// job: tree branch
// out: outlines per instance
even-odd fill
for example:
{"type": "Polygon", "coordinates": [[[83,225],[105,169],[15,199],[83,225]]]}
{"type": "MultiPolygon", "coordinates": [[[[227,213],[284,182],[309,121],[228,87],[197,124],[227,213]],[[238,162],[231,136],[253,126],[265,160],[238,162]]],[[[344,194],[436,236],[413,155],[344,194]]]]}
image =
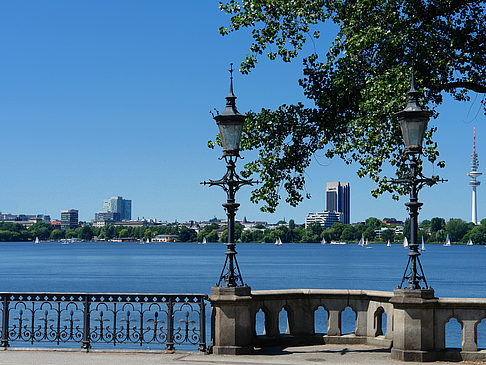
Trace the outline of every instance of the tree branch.
{"type": "MultiPolygon", "coordinates": [[[[453,0],[449,2],[448,6],[431,6],[425,11],[424,16],[422,20],[425,23],[435,18],[453,13],[458,9],[464,6],[480,2],[479,0],[453,0]]],[[[439,3],[443,4],[441,0],[439,3]]]]}
{"type": "Polygon", "coordinates": [[[486,93],[486,86],[477,83],[464,81],[454,81],[456,82],[445,83],[447,84],[433,85],[428,85],[427,87],[432,90],[436,90],[438,91],[445,90],[449,90],[457,88],[463,88],[479,93],[486,93]]]}

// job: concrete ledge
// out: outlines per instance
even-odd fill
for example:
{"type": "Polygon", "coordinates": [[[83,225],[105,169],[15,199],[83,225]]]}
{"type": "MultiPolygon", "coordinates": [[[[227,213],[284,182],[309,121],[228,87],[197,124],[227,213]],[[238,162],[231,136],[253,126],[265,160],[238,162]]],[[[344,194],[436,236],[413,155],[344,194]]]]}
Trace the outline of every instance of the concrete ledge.
{"type": "Polygon", "coordinates": [[[276,337],[258,336],[254,342],[255,346],[259,348],[261,347],[282,346],[302,346],[315,345],[338,344],[361,345],[369,345],[381,347],[387,349],[391,349],[392,345],[392,341],[383,337],[375,337],[357,336],[353,334],[338,336],[332,336],[321,334],[310,336],[299,336],[283,335],[276,337]]]}
{"type": "Polygon", "coordinates": [[[486,350],[472,351],[462,351],[459,349],[447,349],[449,350],[444,350],[437,353],[437,359],[444,361],[486,361],[486,350]]]}
{"type": "Polygon", "coordinates": [[[253,349],[249,347],[229,346],[213,346],[212,349],[212,353],[216,355],[248,355],[252,353],[253,349]]]}
{"type": "Polygon", "coordinates": [[[391,350],[391,358],[394,360],[406,361],[411,362],[411,361],[416,362],[430,362],[438,360],[437,352],[421,351],[401,350],[393,348],[391,350]]]}

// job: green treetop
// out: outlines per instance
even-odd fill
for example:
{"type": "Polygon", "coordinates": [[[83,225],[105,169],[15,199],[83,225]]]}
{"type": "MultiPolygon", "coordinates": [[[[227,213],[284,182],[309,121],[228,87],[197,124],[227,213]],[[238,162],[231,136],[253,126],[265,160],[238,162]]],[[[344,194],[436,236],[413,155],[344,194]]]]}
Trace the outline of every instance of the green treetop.
{"type": "MultiPolygon", "coordinates": [[[[444,94],[449,94],[459,101],[468,101],[471,93],[486,94],[486,23],[484,2],[463,0],[365,0],[342,1],[338,0],[226,0],[219,5],[222,10],[231,16],[229,25],[219,28],[223,36],[247,27],[253,39],[247,57],[241,64],[241,72],[248,73],[256,66],[259,58],[265,55],[272,60],[279,58],[286,62],[292,61],[299,53],[303,53],[303,77],[299,83],[310,103],[279,106],[276,110],[264,109],[257,113],[249,112],[242,141],[242,148],[258,150],[258,157],[246,164],[246,174],[258,173],[263,184],[252,192],[252,202],[265,201],[262,210],[273,212],[280,201],[280,186],[287,191],[286,201],[294,206],[304,199],[305,171],[316,152],[323,151],[328,158],[338,156],[348,163],[355,161],[359,164],[358,177],[368,176],[377,183],[373,196],[400,188],[389,185],[382,170],[386,160],[394,167],[398,176],[404,176],[405,164],[401,149],[402,139],[395,114],[404,107],[413,67],[417,84],[424,94],[424,101],[433,111],[442,103],[444,94]],[[321,37],[321,31],[328,32],[325,23],[332,23],[338,30],[329,49],[303,48],[306,41],[321,37]]],[[[424,155],[430,162],[442,167],[444,163],[438,160],[437,144],[433,141],[434,127],[426,133],[424,155]]]]}

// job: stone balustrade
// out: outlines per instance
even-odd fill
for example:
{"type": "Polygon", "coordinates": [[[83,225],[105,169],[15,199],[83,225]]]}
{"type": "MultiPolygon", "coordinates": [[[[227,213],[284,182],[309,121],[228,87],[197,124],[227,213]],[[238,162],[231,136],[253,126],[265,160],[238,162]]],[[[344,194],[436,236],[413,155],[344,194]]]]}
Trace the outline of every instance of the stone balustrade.
{"type": "Polygon", "coordinates": [[[393,292],[388,292],[365,290],[336,290],[304,289],[253,291],[246,287],[232,288],[213,287],[210,298],[212,306],[212,343],[214,352],[220,354],[229,354],[250,353],[255,348],[270,346],[288,346],[332,343],[353,344],[368,344],[391,349],[391,358],[408,361],[461,360],[486,360],[486,351],[478,350],[478,325],[486,316],[486,299],[450,298],[435,298],[433,290],[411,291],[398,289],[393,292]],[[462,349],[446,349],[446,325],[451,318],[455,318],[462,325],[462,349]],[[343,313],[349,306],[355,314],[355,324],[353,333],[343,333],[342,322],[343,313]],[[317,310],[327,312],[327,326],[318,330],[315,315],[317,310]],[[284,329],[278,315],[284,310],[287,314],[287,325],[284,329]],[[258,324],[264,329],[257,333],[258,324]]]}

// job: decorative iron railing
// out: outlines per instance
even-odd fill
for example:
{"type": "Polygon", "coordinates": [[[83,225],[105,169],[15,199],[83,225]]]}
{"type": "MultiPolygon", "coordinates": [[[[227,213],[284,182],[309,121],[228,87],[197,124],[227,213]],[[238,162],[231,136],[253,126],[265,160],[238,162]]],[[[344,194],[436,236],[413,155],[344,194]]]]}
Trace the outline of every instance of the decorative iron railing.
{"type": "Polygon", "coordinates": [[[165,345],[166,350],[173,350],[176,345],[190,345],[197,346],[201,352],[206,350],[205,303],[207,296],[202,294],[125,294],[51,293],[0,293],[1,344],[4,348],[16,343],[28,343],[33,344],[48,343],[60,345],[79,343],[83,349],[89,350],[94,344],[114,345],[127,344],[142,346],[147,345],[165,345]]]}

